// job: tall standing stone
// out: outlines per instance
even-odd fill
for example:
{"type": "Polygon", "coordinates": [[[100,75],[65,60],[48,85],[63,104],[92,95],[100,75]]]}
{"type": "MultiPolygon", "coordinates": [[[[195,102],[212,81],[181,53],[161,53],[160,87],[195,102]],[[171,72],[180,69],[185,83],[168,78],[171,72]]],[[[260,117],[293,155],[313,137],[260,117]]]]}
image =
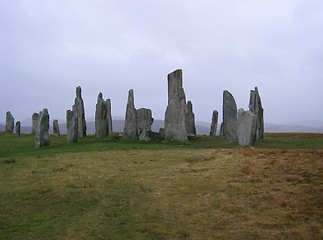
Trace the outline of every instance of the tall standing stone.
{"type": "Polygon", "coordinates": [[[40,113],[34,113],[32,116],[32,132],[30,133],[35,134],[36,132],[36,131],[39,119],[40,113]]]}
{"type": "Polygon", "coordinates": [[[193,112],[193,106],[191,101],[188,101],[186,107],[186,131],[188,135],[194,135],[196,134],[195,117],[195,116],[193,112]]]}
{"type": "Polygon", "coordinates": [[[183,70],[179,69],[169,74],[168,75],[168,105],[165,114],[165,128],[164,126],[165,134],[165,140],[170,141],[178,141],[183,142],[188,141],[186,129],[186,99],[184,90],[182,86],[182,71],[183,70]]]}
{"type": "Polygon", "coordinates": [[[59,127],[58,120],[54,120],[53,123],[53,134],[57,136],[60,136],[60,131],[59,127]]]}
{"type": "Polygon", "coordinates": [[[239,145],[244,146],[253,146],[255,139],[254,137],[256,133],[257,121],[257,115],[255,114],[251,111],[244,111],[244,109],[239,109],[238,114],[238,123],[237,127],[238,141],[239,145]]]}
{"type": "Polygon", "coordinates": [[[259,88],[255,87],[255,90],[251,90],[250,95],[249,108],[253,113],[257,115],[256,132],[255,137],[255,141],[263,140],[264,138],[264,109],[262,108],[262,104],[258,89],[259,88]]]}
{"type": "Polygon", "coordinates": [[[19,137],[21,133],[21,125],[20,121],[17,121],[16,124],[16,129],[15,127],[16,131],[16,135],[19,137]]]}
{"type": "Polygon", "coordinates": [[[48,111],[46,108],[41,112],[40,116],[36,131],[35,146],[37,148],[45,146],[49,146],[50,143],[49,138],[49,116],[48,111]]]}
{"type": "Polygon", "coordinates": [[[217,127],[218,123],[218,111],[214,110],[212,116],[211,128],[210,132],[210,136],[216,136],[217,127]]]}
{"type": "Polygon", "coordinates": [[[67,139],[69,143],[73,142],[77,142],[78,140],[78,123],[77,118],[73,111],[69,110],[67,110],[66,115],[67,133],[67,139]]]}
{"type": "Polygon", "coordinates": [[[84,138],[86,135],[86,128],[87,130],[85,116],[84,104],[81,93],[82,93],[81,87],[79,85],[76,89],[76,95],[75,102],[73,107],[74,115],[76,116],[78,123],[78,137],[80,138],[84,138]]]}
{"type": "Polygon", "coordinates": [[[14,118],[10,111],[9,110],[6,114],[6,131],[11,132],[11,134],[14,130],[14,118]]]}
{"type": "Polygon", "coordinates": [[[141,108],[137,110],[137,125],[138,133],[139,135],[145,131],[151,131],[151,127],[153,123],[154,119],[152,117],[152,111],[149,109],[145,108],[141,108]]]}
{"type": "Polygon", "coordinates": [[[95,129],[96,135],[98,138],[102,138],[107,136],[108,132],[108,110],[106,105],[106,101],[102,98],[102,93],[100,92],[97,99],[96,109],[95,116],[95,129]]]}
{"type": "Polygon", "coordinates": [[[233,96],[229,91],[225,90],[223,93],[223,133],[225,140],[231,143],[234,143],[238,141],[237,136],[237,106],[235,100],[233,96]]]}
{"type": "Polygon", "coordinates": [[[111,103],[111,99],[108,99],[104,102],[106,103],[107,113],[108,130],[108,132],[113,132],[112,118],[111,103]]]}
{"type": "Polygon", "coordinates": [[[124,131],[123,135],[124,139],[131,140],[138,140],[137,118],[137,110],[135,109],[134,100],[134,96],[133,89],[130,89],[128,93],[128,98],[126,110],[125,120],[124,131]]]}

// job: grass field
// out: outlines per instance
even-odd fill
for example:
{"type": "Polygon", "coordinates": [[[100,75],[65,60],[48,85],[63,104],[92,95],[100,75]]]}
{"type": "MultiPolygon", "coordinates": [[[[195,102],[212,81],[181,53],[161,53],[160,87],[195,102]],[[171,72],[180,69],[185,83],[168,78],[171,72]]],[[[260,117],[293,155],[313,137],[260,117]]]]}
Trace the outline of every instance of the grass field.
{"type": "Polygon", "coordinates": [[[200,137],[188,144],[172,143],[144,143],[120,141],[114,136],[99,141],[90,136],[76,144],[66,144],[65,137],[51,137],[51,146],[40,149],[34,149],[34,136],[26,135],[19,137],[6,133],[0,133],[0,239],[323,239],[323,135],[289,134],[267,134],[265,140],[252,148],[243,148],[223,142],[221,138],[200,137]]]}

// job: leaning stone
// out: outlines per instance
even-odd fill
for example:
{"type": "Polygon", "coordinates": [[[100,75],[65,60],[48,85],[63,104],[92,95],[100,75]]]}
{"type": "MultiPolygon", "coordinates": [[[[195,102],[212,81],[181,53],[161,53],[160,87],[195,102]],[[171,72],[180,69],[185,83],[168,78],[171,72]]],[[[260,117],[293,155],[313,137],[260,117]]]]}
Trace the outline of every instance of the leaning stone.
{"type": "Polygon", "coordinates": [[[78,137],[80,138],[84,138],[86,135],[86,129],[87,131],[85,116],[84,104],[81,93],[82,93],[81,87],[79,85],[76,89],[76,95],[75,102],[73,106],[74,116],[75,114],[78,124],[78,137]]]}
{"type": "Polygon", "coordinates": [[[253,146],[255,138],[254,137],[256,133],[257,121],[257,115],[255,114],[251,111],[244,111],[243,109],[239,109],[238,114],[238,126],[237,124],[238,141],[239,145],[244,146],[253,146]]]}
{"type": "Polygon", "coordinates": [[[40,113],[34,113],[32,116],[32,134],[35,134],[36,132],[37,127],[39,119],[40,113]]]}
{"type": "Polygon", "coordinates": [[[125,121],[123,136],[124,139],[131,140],[138,140],[137,118],[137,110],[135,109],[134,100],[134,96],[133,89],[130,89],[128,93],[128,98],[126,110],[125,121]]]}
{"type": "Polygon", "coordinates": [[[182,87],[182,71],[180,69],[168,74],[168,105],[165,114],[165,141],[177,141],[184,142],[188,141],[186,129],[186,99],[184,90],[182,87]]]}
{"type": "Polygon", "coordinates": [[[17,121],[16,124],[16,135],[19,137],[21,133],[21,125],[20,121],[17,121]]]}
{"type": "Polygon", "coordinates": [[[214,110],[212,116],[211,128],[210,132],[210,136],[216,136],[217,127],[218,123],[218,111],[214,110]]]}
{"type": "Polygon", "coordinates": [[[67,139],[69,143],[73,142],[77,142],[78,140],[78,123],[77,118],[73,111],[69,110],[67,110],[66,115],[67,133],[67,139]]]}
{"type": "Polygon", "coordinates": [[[161,135],[160,133],[152,132],[154,131],[144,130],[139,136],[139,141],[147,141],[145,142],[152,141],[161,141],[161,135]]]}
{"type": "Polygon", "coordinates": [[[48,110],[44,108],[40,116],[36,131],[35,146],[37,148],[45,146],[49,146],[50,142],[49,137],[49,117],[48,110]]]}
{"type": "Polygon", "coordinates": [[[58,120],[54,120],[53,123],[53,134],[57,136],[60,136],[60,131],[59,127],[58,120]]]}
{"type": "Polygon", "coordinates": [[[225,140],[231,143],[235,143],[238,141],[237,136],[237,108],[235,100],[231,93],[229,91],[225,90],[223,93],[223,133],[225,140]]]}
{"type": "Polygon", "coordinates": [[[11,132],[11,134],[14,130],[14,118],[10,111],[9,110],[6,114],[6,131],[11,132]]]}
{"type": "Polygon", "coordinates": [[[259,93],[258,89],[259,88],[255,87],[255,90],[251,90],[250,94],[249,109],[254,113],[257,115],[257,124],[256,128],[255,141],[263,140],[264,138],[264,110],[262,107],[261,99],[259,93]]]}
{"type": "Polygon", "coordinates": [[[193,112],[193,108],[192,103],[191,101],[188,101],[186,107],[186,131],[188,135],[195,135],[196,133],[195,120],[195,116],[193,112]]]}
{"type": "Polygon", "coordinates": [[[145,108],[141,108],[137,110],[137,127],[139,135],[145,131],[151,131],[151,127],[153,123],[154,119],[152,117],[152,111],[149,109],[145,108]]]}

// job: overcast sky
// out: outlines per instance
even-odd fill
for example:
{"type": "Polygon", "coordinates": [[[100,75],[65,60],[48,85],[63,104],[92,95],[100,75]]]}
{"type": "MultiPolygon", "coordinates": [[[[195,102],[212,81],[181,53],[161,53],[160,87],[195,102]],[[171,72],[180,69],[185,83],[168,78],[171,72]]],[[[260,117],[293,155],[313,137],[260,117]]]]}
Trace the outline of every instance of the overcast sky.
{"type": "Polygon", "coordinates": [[[80,84],[85,105],[86,117],[93,117],[98,93],[102,92],[104,98],[112,98],[112,116],[124,116],[129,88],[134,90],[136,108],[146,107],[152,109],[154,119],[163,119],[167,103],[167,74],[179,68],[183,69],[183,83],[187,99],[192,101],[196,119],[200,121],[211,121],[213,109],[222,113],[222,90],[229,90],[235,97],[238,107],[248,108],[250,90],[258,86],[265,111],[265,123],[286,123],[301,120],[323,120],[323,0],[134,0],[0,0],[0,122],[5,122],[5,114],[9,109],[17,120],[29,119],[33,113],[48,108],[51,119],[65,119],[66,110],[71,108],[75,97],[75,88],[80,84]]]}

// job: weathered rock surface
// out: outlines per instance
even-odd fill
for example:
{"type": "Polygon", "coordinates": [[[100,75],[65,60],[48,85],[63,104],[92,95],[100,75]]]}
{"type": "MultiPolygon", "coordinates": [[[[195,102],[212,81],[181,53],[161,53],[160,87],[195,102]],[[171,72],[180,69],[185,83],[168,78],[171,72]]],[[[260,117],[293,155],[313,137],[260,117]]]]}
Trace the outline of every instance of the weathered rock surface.
{"type": "Polygon", "coordinates": [[[231,142],[229,143],[234,143],[238,141],[237,134],[237,106],[234,98],[230,92],[226,90],[223,93],[223,135],[226,141],[231,142]]]}
{"type": "Polygon", "coordinates": [[[50,142],[49,135],[49,116],[48,111],[46,108],[41,112],[37,126],[36,132],[35,143],[35,147],[37,148],[45,146],[49,146],[50,142]]]}
{"type": "Polygon", "coordinates": [[[262,108],[262,104],[258,89],[259,88],[255,87],[255,90],[251,90],[250,95],[249,108],[253,113],[257,115],[257,124],[256,128],[255,141],[263,140],[264,138],[264,109],[262,108]]]}
{"type": "Polygon", "coordinates": [[[154,119],[152,117],[152,111],[149,109],[145,108],[141,108],[137,110],[137,130],[139,135],[145,131],[151,131],[151,127],[153,123],[154,119]]]}
{"type": "Polygon", "coordinates": [[[239,145],[244,146],[253,146],[255,139],[254,137],[256,133],[257,121],[257,115],[255,114],[251,111],[244,111],[244,109],[239,109],[238,114],[238,123],[237,127],[238,141],[239,145]]]}
{"type": "Polygon", "coordinates": [[[105,102],[107,110],[107,114],[108,128],[108,132],[113,132],[113,127],[112,122],[113,122],[112,118],[111,103],[111,99],[107,99],[105,102]]]}
{"type": "Polygon", "coordinates": [[[60,131],[59,127],[58,120],[54,120],[53,123],[53,134],[57,136],[60,136],[60,131]]]}
{"type": "Polygon", "coordinates": [[[78,140],[78,123],[77,118],[74,112],[70,110],[67,110],[66,115],[67,133],[67,139],[69,143],[73,142],[77,142],[78,140]]]}
{"type": "Polygon", "coordinates": [[[134,104],[134,96],[133,89],[130,89],[128,93],[128,98],[126,110],[125,121],[124,129],[123,138],[129,140],[138,140],[139,135],[138,137],[137,120],[137,111],[134,104]]]}
{"type": "Polygon", "coordinates": [[[152,132],[154,131],[144,130],[139,136],[139,141],[147,141],[145,142],[152,141],[161,141],[161,135],[160,133],[152,132]]]}
{"type": "Polygon", "coordinates": [[[35,134],[36,132],[37,127],[39,119],[39,117],[41,113],[34,113],[32,116],[32,134],[35,134]]]}
{"type": "Polygon", "coordinates": [[[212,116],[211,128],[210,132],[210,136],[216,136],[217,127],[218,123],[218,111],[214,110],[212,116]]]}
{"type": "Polygon", "coordinates": [[[75,115],[78,123],[78,137],[80,138],[84,138],[86,135],[86,124],[85,115],[84,104],[81,93],[82,93],[81,87],[79,85],[76,89],[76,95],[75,102],[73,106],[74,117],[75,115]]]}
{"type": "Polygon", "coordinates": [[[11,134],[14,130],[14,118],[10,111],[9,110],[6,114],[6,131],[11,132],[11,134]]]}
{"type": "Polygon", "coordinates": [[[102,97],[102,93],[99,93],[97,100],[95,118],[95,129],[96,135],[98,138],[102,138],[107,136],[109,130],[108,129],[108,111],[106,103],[102,97]]]}
{"type": "Polygon", "coordinates": [[[20,121],[17,121],[16,124],[16,129],[15,127],[16,131],[16,135],[19,137],[21,133],[21,125],[20,121]]]}
{"type": "Polygon", "coordinates": [[[188,101],[186,107],[186,131],[188,135],[194,135],[196,134],[195,117],[195,116],[193,112],[193,106],[191,101],[188,101]]]}
{"type": "Polygon", "coordinates": [[[188,141],[186,129],[186,99],[184,90],[182,86],[182,71],[180,69],[168,74],[168,105],[165,114],[165,140],[170,141],[177,141],[184,142],[188,141]]]}

